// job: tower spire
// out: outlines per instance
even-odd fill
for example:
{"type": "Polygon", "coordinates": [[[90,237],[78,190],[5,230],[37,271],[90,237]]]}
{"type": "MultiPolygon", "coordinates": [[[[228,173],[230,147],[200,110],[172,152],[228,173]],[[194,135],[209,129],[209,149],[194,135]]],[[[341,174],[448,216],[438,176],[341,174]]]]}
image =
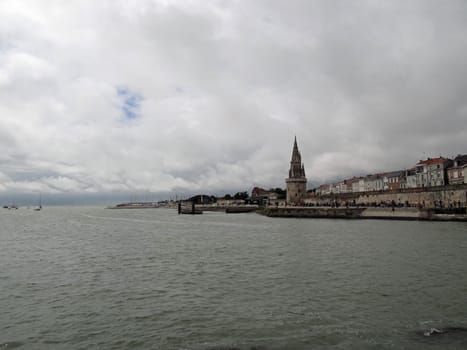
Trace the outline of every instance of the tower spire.
{"type": "Polygon", "coordinates": [[[301,155],[298,149],[297,140],[295,135],[293,149],[292,153],[292,157],[291,162],[300,162],[301,164],[301,155]]]}
{"type": "Polygon", "coordinates": [[[304,166],[301,160],[301,156],[300,152],[298,148],[297,139],[295,135],[291,160],[290,163],[289,176],[286,180],[287,186],[287,202],[292,203],[297,203],[301,202],[304,195],[306,191],[306,185],[307,179],[306,179],[304,166]]]}
{"type": "Polygon", "coordinates": [[[298,147],[296,136],[295,135],[292,154],[289,174],[289,178],[298,178],[305,177],[304,167],[301,161],[301,155],[299,150],[298,147]]]}

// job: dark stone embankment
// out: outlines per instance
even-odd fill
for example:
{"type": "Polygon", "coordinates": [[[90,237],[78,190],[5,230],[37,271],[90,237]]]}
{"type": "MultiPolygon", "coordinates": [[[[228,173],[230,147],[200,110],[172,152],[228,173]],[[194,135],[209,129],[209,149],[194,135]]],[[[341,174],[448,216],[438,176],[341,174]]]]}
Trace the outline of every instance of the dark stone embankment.
{"type": "Polygon", "coordinates": [[[362,212],[365,208],[336,208],[314,207],[313,208],[307,207],[287,207],[273,208],[264,208],[258,211],[259,214],[265,215],[271,217],[280,217],[303,218],[333,218],[352,219],[356,219],[360,217],[362,212]]]}
{"type": "Polygon", "coordinates": [[[109,206],[105,208],[107,209],[143,209],[158,208],[161,206],[156,203],[123,203],[113,206],[109,206]]]}
{"type": "Polygon", "coordinates": [[[374,207],[358,207],[350,208],[342,207],[338,208],[324,207],[278,207],[273,208],[264,208],[257,213],[270,217],[308,218],[322,218],[345,219],[371,219],[414,220],[441,221],[467,221],[467,216],[465,213],[461,214],[457,213],[452,214],[440,213],[435,209],[425,208],[402,208],[398,207],[394,208],[388,207],[384,208],[374,207]]]}

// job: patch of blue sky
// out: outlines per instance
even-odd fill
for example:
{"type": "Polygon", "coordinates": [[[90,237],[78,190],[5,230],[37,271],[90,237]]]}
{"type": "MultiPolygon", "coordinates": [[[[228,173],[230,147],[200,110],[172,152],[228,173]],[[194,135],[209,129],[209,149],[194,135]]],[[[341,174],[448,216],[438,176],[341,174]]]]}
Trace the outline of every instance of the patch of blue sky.
{"type": "Polygon", "coordinates": [[[117,93],[120,98],[122,102],[121,108],[123,115],[126,120],[132,120],[137,119],[141,117],[141,113],[140,108],[143,97],[139,94],[132,91],[126,87],[116,87],[117,93]]]}

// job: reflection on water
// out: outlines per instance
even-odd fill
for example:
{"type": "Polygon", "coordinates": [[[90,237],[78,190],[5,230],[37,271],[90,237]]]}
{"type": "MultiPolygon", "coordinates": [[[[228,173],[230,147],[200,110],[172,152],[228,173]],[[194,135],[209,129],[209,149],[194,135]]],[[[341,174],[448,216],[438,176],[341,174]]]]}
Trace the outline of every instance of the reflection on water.
{"type": "Polygon", "coordinates": [[[464,348],[467,344],[467,305],[465,297],[467,293],[467,224],[418,222],[275,219],[249,214],[206,213],[198,216],[178,216],[175,211],[160,209],[134,210],[108,210],[97,208],[72,208],[58,207],[36,212],[30,210],[0,211],[0,348],[63,349],[216,349],[412,349],[416,348],[443,349],[464,348]],[[422,335],[434,328],[443,331],[430,337],[422,335]]]}

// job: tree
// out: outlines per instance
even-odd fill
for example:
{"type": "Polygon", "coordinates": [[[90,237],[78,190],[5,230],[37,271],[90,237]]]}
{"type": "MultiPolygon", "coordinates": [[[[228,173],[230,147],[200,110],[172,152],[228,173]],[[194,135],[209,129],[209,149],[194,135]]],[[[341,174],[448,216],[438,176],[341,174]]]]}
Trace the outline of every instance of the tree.
{"type": "Polygon", "coordinates": [[[278,196],[278,199],[285,199],[286,197],[286,190],[284,190],[280,188],[275,188],[274,191],[278,196]]]}
{"type": "Polygon", "coordinates": [[[234,196],[233,198],[239,200],[247,200],[249,197],[248,192],[246,191],[242,192],[237,192],[234,196]]]}
{"type": "Polygon", "coordinates": [[[231,200],[232,198],[233,197],[229,194],[227,194],[222,198],[226,200],[231,200]]]}

